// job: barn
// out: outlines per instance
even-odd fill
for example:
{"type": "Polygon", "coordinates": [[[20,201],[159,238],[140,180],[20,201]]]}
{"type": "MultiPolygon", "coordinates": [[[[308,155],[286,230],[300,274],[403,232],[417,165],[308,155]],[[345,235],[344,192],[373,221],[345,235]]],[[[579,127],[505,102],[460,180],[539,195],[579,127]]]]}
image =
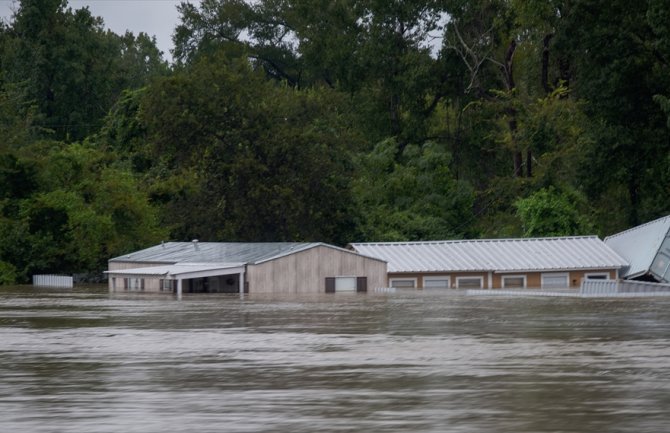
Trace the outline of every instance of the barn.
{"type": "Polygon", "coordinates": [[[199,242],[195,240],[191,242],[168,242],[118,257],[109,260],[107,273],[110,292],[161,292],[174,293],[180,296],[184,293],[277,293],[281,294],[347,292],[363,292],[372,289],[386,286],[387,265],[384,260],[367,256],[350,250],[323,243],[294,243],[284,242],[262,243],[239,243],[199,242]]]}
{"type": "Polygon", "coordinates": [[[629,264],[596,236],[573,237],[434,241],[412,242],[358,243],[349,244],[353,250],[365,255],[375,257],[388,263],[388,283],[390,287],[405,288],[466,288],[470,289],[529,288],[578,288],[584,279],[617,279],[619,270],[629,264]]]}

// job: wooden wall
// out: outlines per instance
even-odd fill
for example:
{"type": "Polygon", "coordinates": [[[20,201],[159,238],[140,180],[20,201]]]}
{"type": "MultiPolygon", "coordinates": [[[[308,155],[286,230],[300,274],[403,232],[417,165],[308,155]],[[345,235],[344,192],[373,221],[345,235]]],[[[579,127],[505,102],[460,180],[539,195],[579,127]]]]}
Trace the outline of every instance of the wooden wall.
{"type": "Polygon", "coordinates": [[[249,293],[284,293],[288,294],[305,293],[325,293],[325,278],[342,276],[367,277],[367,286],[369,291],[382,287],[386,287],[387,283],[386,274],[387,266],[385,262],[359,255],[359,254],[325,246],[317,246],[312,248],[273,260],[256,265],[248,265],[246,279],[248,283],[249,293]]]}
{"type": "MultiPolygon", "coordinates": [[[[130,262],[108,261],[108,270],[111,271],[133,269],[149,267],[163,266],[167,263],[143,262],[130,262]]],[[[144,292],[161,292],[160,279],[154,278],[144,278],[144,292]]],[[[126,291],[123,288],[123,277],[108,276],[108,286],[111,293],[113,291],[120,292],[126,291]],[[114,282],[113,278],[116,278],[116,288],[113,287],[114,282]]],[[[137,290],[128,290],[131,291],[139,291],[137,290]]]]}

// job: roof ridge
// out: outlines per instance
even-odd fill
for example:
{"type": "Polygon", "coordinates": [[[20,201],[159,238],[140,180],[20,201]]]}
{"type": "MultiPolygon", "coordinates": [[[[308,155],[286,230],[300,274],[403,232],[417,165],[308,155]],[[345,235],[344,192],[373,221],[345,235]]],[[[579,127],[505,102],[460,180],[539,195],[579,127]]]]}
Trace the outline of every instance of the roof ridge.
{"type": "Polygon", "coordinates": [[[419,241],[402,241],[380,242],[368,242],[352,243],[349,245],[422,245],[420,244],[429,245],[456,243],[474,243],[497,242],[519,242],[542,241],[553,241],[569,239],[599,239],[597,235],[581,235],[577,236],[566,236],[544,237],[520,238],[494,238],[472,239],[459,239],[441,240],[419,241]]]}

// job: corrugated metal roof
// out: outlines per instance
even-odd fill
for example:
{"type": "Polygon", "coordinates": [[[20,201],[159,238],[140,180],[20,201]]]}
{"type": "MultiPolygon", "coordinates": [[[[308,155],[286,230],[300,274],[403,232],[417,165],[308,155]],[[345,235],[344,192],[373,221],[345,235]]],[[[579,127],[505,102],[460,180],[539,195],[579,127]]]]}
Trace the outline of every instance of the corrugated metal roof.
{"type": "Polygon", "coordinates": [[[628,261],[630,265],[623,276],[633,278],[647,273],[651,267],[652,263],[658,252],[664,239],[670,230],[670,215],[605,238],[605,243],[628,261]]]}
{"type": "Polygon", "coordinates": [[[105,271],[105,273],[115,275],[153,276],[157,277],[176,276],[186,274],[206,272],[219,273],[228,270],[234,270],[239,268],[243,269],[244,263],[178,263],[176,264],[128,269],[109,271],[105,271]]]}
{"type": "Polygon", "coordinates": [[[313,247],[322,244],[316,243],[292,243],[288,242],[264,243],[241,243],[199,242],[168,242],[142,250],[114,258],[109,261],[132,262],[161,263],[171,264],[181,262],[220,263],[256,263],[313,247]]]}
{"type": "Polygon", "coordinates": [[[350,245],[359,253],[379,258],[388,262],[388,272],[442,272],[497,271],[501,272],[520,271],[597,269],[621,268],[628,265],[626,261],[595,236],[581,237],[469,240],[377,243],[355,243],[350,245]]]}

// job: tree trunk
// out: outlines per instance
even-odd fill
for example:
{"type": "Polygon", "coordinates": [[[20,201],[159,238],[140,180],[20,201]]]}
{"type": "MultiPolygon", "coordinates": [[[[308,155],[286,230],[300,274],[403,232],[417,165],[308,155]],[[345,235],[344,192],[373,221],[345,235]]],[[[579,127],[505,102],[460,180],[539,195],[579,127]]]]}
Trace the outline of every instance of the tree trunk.
{"type": "Polygon", "coordinates": [[[543,48],[541,70],[541,83],[546,94],[550,94],[551,90],[549,83],[548,75],[550,58],[549,44],[552,38],[553,38],[553,34],[549,34],[544,37],[543,42],[543,48]]]}
{"type": "Polygon", "coordinates": [[[523,169],[522,171],[523,161],[522,152],[518,151],[514,151],[514,176],[517,177],[523,177],[523,169]]]}
{"type": "MultiPolygon", "coordinates": [[[[513,101],[509,101],[510,105],[506,110],[509,119],[508,124],[511,140],[511,147],[514,151],[513,161],[514,163],[514,177],[523,177],[523,157],[522,153],[518,148],[516,137],[518,127],[517,118],[517,112],[513,105],[513,101]]],[[[513,73],[513,59],[517,44],[515,40],[512,39],[505,56],[504,67],[504,73],[505,83],[511,98],[513,98],[512,94],[515,88],[515,83],[513,73]]]]}
{"type": "MultiPolygon", "coordinates": [[[[563,84],[567,88],[569,88],[571,75],[570,68],[569,60],[563,57],[558,59],[559,71],[559,79],[563,84]]],[[[567,95],[561,97],[567,97],[567,95]]]]}

